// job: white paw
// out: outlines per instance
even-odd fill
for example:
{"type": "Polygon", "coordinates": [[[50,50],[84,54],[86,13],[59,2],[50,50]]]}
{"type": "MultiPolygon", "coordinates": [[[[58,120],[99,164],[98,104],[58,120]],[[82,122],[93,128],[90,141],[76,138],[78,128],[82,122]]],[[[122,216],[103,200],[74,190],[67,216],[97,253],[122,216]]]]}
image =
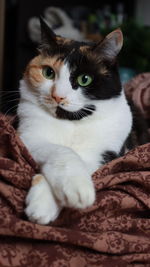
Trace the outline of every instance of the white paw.
{"type": "Polygon", "coordinates": [[[76,162],[76,166],[74,160],[72,165],[71,163],[70,163],[59,166],[58,165],[54,168],[48,164],[47,163],[43,169],[43,170],[47,179],[50,184],[54,194],[60,205],[65,207],[82,208],[80,209],[86,208],[90,206],[94,203],[95,199],[95,191],[94,186],[92,180],[85,167],[81,162],[76,162]]]}
{"type": "Polygon", "coordinates": [[[82,209],[86,208],[90,206],[94,203],[95,199],[95,190],[92,182],[89,178],[89,177],[82,176],[78,177],[77,176],[73,176],[71,177],[65,178],[66,181],[65,182],[63,186],[64,187],[55,187],[55,194],[58,199],[62,205],[62,206],[66,206],[76,208],[82,209]]]}
{"type": "Polygon", "coordinates": [[[60,208],[56,202],[53,196],[48,183],[46,182],[45,178],[41,175],[37,175],[33,177],[33,184],[30,189],[27,195],[26,199],[26,203],[27,207],[26,206],[25,212],[28,217],[30,221],[40,224],[44,225],[49,223],[50,222],[55,220],[59,214],[60,210],[60,208]]]}

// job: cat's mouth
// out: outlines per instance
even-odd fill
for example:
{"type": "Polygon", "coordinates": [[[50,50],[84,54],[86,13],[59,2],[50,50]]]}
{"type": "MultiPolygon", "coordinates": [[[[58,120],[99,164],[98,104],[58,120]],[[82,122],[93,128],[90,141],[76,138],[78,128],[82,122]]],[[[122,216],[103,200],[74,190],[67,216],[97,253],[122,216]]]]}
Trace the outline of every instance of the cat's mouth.
{"type": "Polygon", "coordinates": [[[56,117],[60,119],[73,120],[81,120],[83,118],[93,114],[93,113],[96,109],[95,105],[87,105],[77,111],[68,111],[64,109],[62,108],[64,107],[57,106],[56,111],[56,117]]]}
{"type": "Polygon", "coordinates": [[[63,104],[62,100],[60,103],[57,103],[54,99],[50,98],[46,98],[45,101],[46,106],[49,110],[51,114],[55,117],[60,118],[58,119],[75,120],[80,120],[85,117],[92,115],[93,113],[96,109],[95,105],[90,104],[88,105],[84,105],[83,107],[79,107],[79,105],[78,105],[74,103],[72,104],[71,102],[69,106],[68,105],[69,103],[67,102],[67,106],[65,102],[63,104]],[[74,110],[68,110],[70,105],[71,108],[76,109],[74,110]],[[78,106],[78,110],[77,107],[77,105],[78,106]],[[47,105],[48,103],[48,107],[47,105]]]}

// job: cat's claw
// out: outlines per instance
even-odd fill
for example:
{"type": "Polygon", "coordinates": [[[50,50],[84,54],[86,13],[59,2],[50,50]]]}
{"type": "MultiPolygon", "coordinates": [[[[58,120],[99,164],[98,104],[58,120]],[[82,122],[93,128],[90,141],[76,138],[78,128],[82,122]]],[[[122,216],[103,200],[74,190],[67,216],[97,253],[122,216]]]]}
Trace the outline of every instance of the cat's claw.
{"type": "MultiPolygon", "coordinates": [[[[60,208],[55,201],[48,184],[46,182],[44,177],[42,176],[40,176],[44,178],[42,179],[37,183],[31,186],[26,198],[26,207],[25,212],[30,221],[40,224],[45,225],[52,221],[53,221],[57,218],[60,211],[60,208]]],[[[37,178],[37,174],[34,178],[36,179],[37,178]]]]}

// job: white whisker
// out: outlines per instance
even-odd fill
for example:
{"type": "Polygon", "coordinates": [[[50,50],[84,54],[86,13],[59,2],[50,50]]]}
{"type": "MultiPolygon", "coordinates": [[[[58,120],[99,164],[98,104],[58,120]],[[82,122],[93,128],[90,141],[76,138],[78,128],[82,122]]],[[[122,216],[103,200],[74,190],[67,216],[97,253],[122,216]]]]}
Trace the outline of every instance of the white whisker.
{"type": "Polygon", "coordinates": [[[7,110],[5,114],[3,115],[7,116],[7,115],[10,111],[15,110],[18,106],[18,104],[14,106],[7,110]]]}
{"type": "Polygon", "coordinates": [[[15,92],[19,93],[19,90],[11,90],[13,91],[9,90],[0,90],[0,92],[7,93],[5,94],[10,93],[17,93],[15,92]]]}
{"type": "Polygon", "coordinates": [[[18,101],[21,99],[19,98],[14,98],[16,99],[12,99],[8,101],[7,102],[7,103],[11,102],[18,101]]]}
{"type": "MultiPolygon", "coordinates": [[[[72,103],[68,103],[72,106],[75,106],[80,107],[81,110],[81,108],[79,104],[72,103]]],[[[92,107],[90,110],[90,108],[82,107],[83,110],[92,111],[93,111],[92,107]]],[[[95,110],[94,109],[94,111],[95,111],[95,110]]]]}
{"type": "Polygon", "coordinates": [[[11,125],[11,122],[15,120],[18,115],[17,113],[15,116],[14,114],[10,120],[9,118],[9,122],[11,125]]]}
{"type": "MultiPolygon", "coordinates": [[[[2,97],[7,97],[8,95],[8,97],[12,96],[16,94],[19,94],[20,93],[19,89],[18,91],[1,91],[0,89],[0,93],[2,93],[2,97]]],[[[36,92],[32,92],[32,94],[36,96],[40,96],[40,93],[36,92]]]]}

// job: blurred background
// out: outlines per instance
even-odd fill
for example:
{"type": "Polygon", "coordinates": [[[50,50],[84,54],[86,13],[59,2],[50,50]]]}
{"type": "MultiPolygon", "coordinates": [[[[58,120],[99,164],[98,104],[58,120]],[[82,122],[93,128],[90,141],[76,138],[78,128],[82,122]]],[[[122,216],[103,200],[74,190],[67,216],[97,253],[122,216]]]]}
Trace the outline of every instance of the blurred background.
{"type": "Polygon", "coordinates": [[[25,67],[29,60],[34,57],[37,52],[36,48],[40,39],[40,29],[38,16],[42,15],[46,19],[48,23],[54,30],[58,34],[78,40],[90,40],[97,41],[114,29],[121,27],[124,35],[124,45],[119,57],[120,74],[122,83],[126,82],[139,73],[150,72],[150,0],[134,0],[120,1],[110,0],[88,1],[79,0],[74,1],[42,0],[0,0],[0,71],[1,107],[1,111],[8,113],[15,110],[15,102],[11,103],[11,92],[16,94],[16,104],[18,97],[18,83],[23,73],[25,67]],[[8,94],[6,99],[6,92],[8,94]]]}

